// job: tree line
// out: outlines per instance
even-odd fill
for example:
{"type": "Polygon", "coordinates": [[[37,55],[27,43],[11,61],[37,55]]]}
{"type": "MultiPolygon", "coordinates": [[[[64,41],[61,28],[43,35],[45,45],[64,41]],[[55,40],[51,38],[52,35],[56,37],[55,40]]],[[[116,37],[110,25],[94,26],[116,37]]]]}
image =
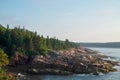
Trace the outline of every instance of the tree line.
{"type": "Polygon", "coordinates": [[[7,27],[5,27],[1,25],[0,26],[0,48],[1,48],[6,52],[9,57],[12,57],[10,56],[14,55],[15,51],[21,52],[22,54],[27,55],[37,55],[35,54],[45,55],[47,54],[49,50],[62,50],[66,49],[64,50],[68,49],[78,47],[78,44],[73,42],[71,42],[67,39],[64,41],[60,40],[55,37],[52,38],[48,36],[46,38],[42,36],[44,35],[38,35],[37,32],[33,32],[28,30],[23,27],[24,28],[20,28],[20,26],[16,27],[13,28],[15,29],[10,29],[8,24],[7,27]]]}

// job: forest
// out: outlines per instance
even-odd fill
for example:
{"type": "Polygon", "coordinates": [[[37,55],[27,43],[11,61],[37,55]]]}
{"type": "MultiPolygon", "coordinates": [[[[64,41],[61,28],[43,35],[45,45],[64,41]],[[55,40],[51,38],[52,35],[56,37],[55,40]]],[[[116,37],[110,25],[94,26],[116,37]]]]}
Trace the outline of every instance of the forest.
{"type": "Polygon", "coordinates": [[[38,35],[37,32],[33,32],[26,29],[24,28],[26,27],[21,28],[20,26],[16,27],[13,28],[15,29],[10,29],[9,25],[7,23],[7,26],[5,27],[1,25],[0,26],[0,48],[4,50],[7,54],[9,58],[13,55],[14,55],[16,51],[28,56],[31,55],[44,55],[48,54],[48,51],[51,50],[64,50],[77,47],[80,46],[77,43],[71,42],[67,39],[64,41],[60,40],[55,37],[52,37],[54,38],[47,36],[46,38],[42,36],[44,35],[38,35]]]}

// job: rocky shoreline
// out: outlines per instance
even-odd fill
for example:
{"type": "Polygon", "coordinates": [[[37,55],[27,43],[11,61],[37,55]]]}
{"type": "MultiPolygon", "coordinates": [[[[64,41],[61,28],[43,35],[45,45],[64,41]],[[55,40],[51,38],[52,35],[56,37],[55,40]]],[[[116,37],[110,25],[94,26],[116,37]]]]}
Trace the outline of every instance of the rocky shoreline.
{"type": "Polygon", "coordinates": [[[18,72],[26,72],[30,74],[47,74],[62,75],[79,74],[89,74],[91,73],[95,75],[99,75],[99,73],[107,73],[112,72],[117,70],[113,67],[119,63],[117,62],[116,62],[108,60],[104,60],[103,58],[107,58],[107,56],[98,54],[98,53],[99,52],[95,51],[85,48],[80,48],[74,49],[76,48],[68,50],[53,51],[51,50],[49,54],[45,56],[42,55],[30,56],[29,57],[17,54],[11,59],[11,63],[10,65],[15,67],[7,67],[8,70],[15,71],[16,73],[18,72]],[[16,57],[17,55],[17,59],[16,61],[16,57]],[[16,63],[18,64],[15,64],[16,63]],[[17,69],[17,72],[16,71],[17,69]]]}

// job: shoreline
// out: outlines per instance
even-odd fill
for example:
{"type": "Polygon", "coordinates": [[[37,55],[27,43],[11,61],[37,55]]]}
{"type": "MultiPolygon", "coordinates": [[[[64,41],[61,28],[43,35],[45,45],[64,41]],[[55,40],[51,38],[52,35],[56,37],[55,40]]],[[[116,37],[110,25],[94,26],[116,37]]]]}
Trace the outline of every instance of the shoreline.
{"type": "Polygon", "coordinates": [[[83,74],[91,74],[91,73],[95,75],[99,75],[99,73],[103,73],[104,74],[115,71],[117,70],[113,67],[119,63],[117,62],[116,62],[108,60],[104,60],[101,58],[106,57],[108,56],[101,55],[99,54],[95,51],[90,49],[84,48],[79,48],[77,49],[73,48],[75,49],[60,51],[62,50],[58,51],[51,51],[49,55],[45,56],[39,55],[35,55],[37,56],[32,57],[31,62],[28,63],[30,64],[25,64],[24,60],[23,63],[24,64],[18,64],[17,66],[13,67],[7,67],[8,71],[12,72],[21,73],[25,73],[34,75],[41,74],[39,75],[45,74],[60,75],[83,74]],[[96,56],[93,56],[94,55],[96,56]]]}

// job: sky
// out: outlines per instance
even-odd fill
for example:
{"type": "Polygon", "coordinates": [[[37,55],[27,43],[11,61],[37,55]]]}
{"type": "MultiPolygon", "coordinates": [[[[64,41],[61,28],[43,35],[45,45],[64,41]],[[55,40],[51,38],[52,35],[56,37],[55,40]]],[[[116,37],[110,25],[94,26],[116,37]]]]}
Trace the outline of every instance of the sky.
{"type": "Polygon", "coordinates": [[[36,31],[38,34],[46,36],[48,35],[51,37],[52,37],[56,36],[58,39],[65,40],[66,38],[70,40],[70,41],[79,42],[120,42],[120,0],[0,0],[0,24],[4,25],[5,27],[8,23],[10,26],[10,28],[13,28],[19,25],[22,27],[25,26],[25,28],[32,31],[36,31]]]}

